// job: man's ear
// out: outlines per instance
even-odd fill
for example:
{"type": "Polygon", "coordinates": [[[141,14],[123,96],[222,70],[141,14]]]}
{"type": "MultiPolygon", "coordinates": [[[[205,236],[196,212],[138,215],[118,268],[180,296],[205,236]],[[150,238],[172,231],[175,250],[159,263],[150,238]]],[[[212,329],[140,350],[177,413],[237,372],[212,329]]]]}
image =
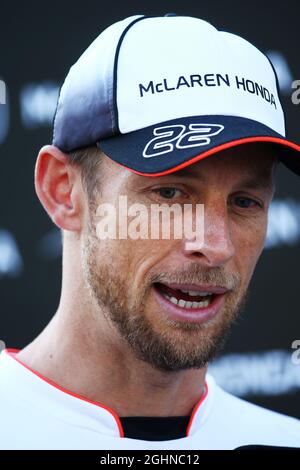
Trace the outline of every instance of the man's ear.
{"type": "Polygon", "coordinates": [[[81,231],[83,215],[83,192],[78,170],[77,170],[68,163],[67,155],[51,144],[42,147],[38,155],[35,168],[35,189],[41,203],[54,223],[61,229],[72,231],[81,231]]]}

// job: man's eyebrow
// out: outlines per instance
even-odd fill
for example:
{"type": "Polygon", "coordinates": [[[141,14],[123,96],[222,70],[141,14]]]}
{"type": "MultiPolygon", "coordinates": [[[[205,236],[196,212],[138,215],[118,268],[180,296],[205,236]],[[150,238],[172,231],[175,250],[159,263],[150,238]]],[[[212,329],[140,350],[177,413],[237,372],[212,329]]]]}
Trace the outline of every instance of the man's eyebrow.
{"type": "MultiPolygon", "coordinates": [[[[273,189],[274,185],[271,174],[269,172],[264,174],[254,174],[251,176],[249,176],[237,183],[236,186],[243,187],[251,189],[273,189]]],[[[189,177],[193,178],[202,183],[208,183],[204,175],[200,173],[195,173],[193,169],[189,167],[187,167],[173,174],[179,177],[189,177]]]]}
{"type": "Polygon", "coordinates": [[[238,183],[238,186],[249,189],[262,189],[273,190],[275,185],[271,175],[266,176],[258,175],[254,175],[256,176],[249,177],[245,179],[238,183]]]}

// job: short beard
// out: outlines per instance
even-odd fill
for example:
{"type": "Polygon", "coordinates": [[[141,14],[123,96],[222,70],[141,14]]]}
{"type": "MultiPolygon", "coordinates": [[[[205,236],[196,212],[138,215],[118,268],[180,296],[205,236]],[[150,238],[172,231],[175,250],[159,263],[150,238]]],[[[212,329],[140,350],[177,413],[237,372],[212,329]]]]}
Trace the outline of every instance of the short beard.
{"type": "MultiPolygon", "coordinates": [[[[102,258],[99,263],[99,241],[91,232],[85,237],[82,254],[83,271],[86,285],[99,308],[100,314],[105,317],[108,322],[113,325],[121,337],[130,348],[136,358],[147,363],[155,369],[165,372],[172,372],[181,371],[193,368],[198,369],[203,368],[217,356],[223,348],[231,329],[237,318],[244,309],[249,295],[249,288],[245,290],[238,300],[231,297],[225,301],[221,315],[203,324],[179,322],[160,316],[156,324],[151,324],[146,314],[146,303],[153,286],[153,282],[161,279],[161,275],[152,275],[143,291],[138,293],[134,300],[130,299],[130,279],[127,273],[115,265],[112,259],[102,258]],[[158,329],[158,325],[163,327],[158,329]]],[[[220,275],[216,277],[217,269],[206,270],[196,263],[192,263],[188,273],[181,271],[173,275],[189,283],[188,275],[207,283],[222,283],[220,275]],[[214,277],[212,271],[216,272],[214,277]]],[[[231,277],[232,285],[237,287],[239,283],[237,278],[231,277]]],[[[225,277],[222,270],[222,279],[224,284],[225,277]]]]}

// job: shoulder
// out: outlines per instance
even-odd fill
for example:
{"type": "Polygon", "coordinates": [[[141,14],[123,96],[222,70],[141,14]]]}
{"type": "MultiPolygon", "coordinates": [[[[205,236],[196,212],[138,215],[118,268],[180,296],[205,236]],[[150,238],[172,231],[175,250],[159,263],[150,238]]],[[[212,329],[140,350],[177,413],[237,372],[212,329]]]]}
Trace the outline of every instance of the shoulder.
{"type": "Polygon", "coordinates": [[[207,373],[207,382],[213,394],[213,405],[211,412],[215,419],[223,428],[228,430],[229,433],[234,434],[242,441],[240,445],[249,444],[282,445],[289,446],[300,447],[300,420],[296,418],[276,412],[249,402],[233,395],[227,392],[219,386],[211,376],[207,373]]]}

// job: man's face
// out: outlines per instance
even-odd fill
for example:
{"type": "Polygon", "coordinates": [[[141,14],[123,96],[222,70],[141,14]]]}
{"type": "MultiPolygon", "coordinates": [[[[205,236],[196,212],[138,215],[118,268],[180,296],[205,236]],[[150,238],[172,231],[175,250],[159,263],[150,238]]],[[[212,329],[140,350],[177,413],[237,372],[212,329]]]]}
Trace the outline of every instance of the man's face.
{"type": "Polygon", "coordinates": [[[101,190],[94,204],[89,204],[86,221],[86,227],[82,235],[82,263],[85,282],[99,309],[99,319],[103,320],[103,315],[117,333],[121,344],[127,344],[136,356],[159,370],[172,371],[205,367],[221,349],[232,324],[243,309],[249,292],[249,284],[257,261],[263,249],[266,232],[268,208],[274,192],[274,164],[276,157],[270,147],[263,144],[238,146],[207,158],[173,174],[161,177],[146,177],[135,174],[121,167],[105,156],[102,167],[101,190]],[[162,239],[98,239],[96,228],[98,220],[96,210],[99,204],[108,203],[118,207],[120,196],[127,196],[127,204],[141,203],[150,210],[151,204],[199,204],[204,204],[204,242],[201,247],[187,250],[187,239],[162,239]],[[174,305],[170,300],[174,286],[178,299],[187,286],[192,284],[197,286],[204,285],[222,286],[227,291],[221,295],[214,294],[213,299],[218,305],[217,311],[205,321],[197,321],[193,315],[179,317],[173,316],[174,305]]]}

